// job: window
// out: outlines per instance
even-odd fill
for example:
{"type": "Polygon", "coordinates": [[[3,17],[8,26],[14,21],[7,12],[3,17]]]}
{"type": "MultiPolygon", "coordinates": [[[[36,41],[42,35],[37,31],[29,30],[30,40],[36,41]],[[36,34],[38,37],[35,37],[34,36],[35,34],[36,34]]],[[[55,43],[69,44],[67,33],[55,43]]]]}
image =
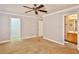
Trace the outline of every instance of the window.
{"type": "Polygon", "coordinates": [[[22,40],[21,39],[21,27],[20,18],[11,18],[11,41],[14,42],[22,40]]]}

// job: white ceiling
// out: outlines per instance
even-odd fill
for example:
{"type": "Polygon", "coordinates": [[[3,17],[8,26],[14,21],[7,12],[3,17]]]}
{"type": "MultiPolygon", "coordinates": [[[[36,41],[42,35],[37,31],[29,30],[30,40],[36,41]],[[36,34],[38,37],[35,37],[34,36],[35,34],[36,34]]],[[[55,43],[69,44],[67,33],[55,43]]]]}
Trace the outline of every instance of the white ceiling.
{"type": "MultiPolygon", "coordinates": [[[[35,15],[34,11],[27,13],[23,13],[26,11],[30,10],[30,9],[22,7],[24,4],[23,5],[21,4],[0,4],[0,11],[4,11],[7,12],[20,14],[30,16],[35,16],[35,15]]],[[[48,14],[54,12],[65,9],[71,7],[79,5],[77,4],[44,4],[45,6],[44,10],[45,8],[48,12],[48,14]]],[[[26,6],[33,7],[33,4],[26,4],[26,6]]],[[[41,16],[46,14],[44,13],[39,12],[39,16],[40,14],[41,16]]]]}

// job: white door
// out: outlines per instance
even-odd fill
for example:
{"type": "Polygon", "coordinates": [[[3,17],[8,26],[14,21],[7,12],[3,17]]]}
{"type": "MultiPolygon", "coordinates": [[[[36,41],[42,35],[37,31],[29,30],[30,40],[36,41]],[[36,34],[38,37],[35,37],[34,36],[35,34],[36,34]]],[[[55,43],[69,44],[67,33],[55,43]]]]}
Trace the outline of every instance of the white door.
{"type": "Polygon", "coordinates": [[[11,18],[11,41],[14,42],[22,40],[21,39],[21,28],[20,19],[18,18],[11,18]]]}
{"type": "Polygon", "coordinates": [[[38,22],[38,36],[43,36],[43,22],[44,21],[40,20],[38,22]]]}

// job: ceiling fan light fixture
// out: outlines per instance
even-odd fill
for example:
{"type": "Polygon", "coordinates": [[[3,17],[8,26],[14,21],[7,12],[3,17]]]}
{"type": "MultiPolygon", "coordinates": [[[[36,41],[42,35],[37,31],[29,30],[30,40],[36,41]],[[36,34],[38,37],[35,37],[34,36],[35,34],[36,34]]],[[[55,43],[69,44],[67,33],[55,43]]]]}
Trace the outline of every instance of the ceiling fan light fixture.
{"type": "Polygon", "coordinates": [[[32,8],[27,6],[22,6],[26,8],[31,9],[31,10],[24,12],[27,13],[33,11],[35,11],[35,14],[38,15],[38,11],[46,13],[48,12],[46,10],[42,10],[40,9],[44,7],[44,5],[42,4],[38,6],[36,5],[38,4],[34,4],[34,8],[33,6],[32,8]]]}

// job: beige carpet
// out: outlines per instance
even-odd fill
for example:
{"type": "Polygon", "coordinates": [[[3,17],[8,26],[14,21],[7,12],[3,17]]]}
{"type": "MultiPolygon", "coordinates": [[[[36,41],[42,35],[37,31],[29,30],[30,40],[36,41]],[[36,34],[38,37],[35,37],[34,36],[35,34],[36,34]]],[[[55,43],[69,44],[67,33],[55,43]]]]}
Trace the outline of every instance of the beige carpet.
{"type": "MultiPolygon", "coordinates": [[[[77,51],[77,50],[72,48],[65,45],[62,45],[52,42],[46,40],[41,38],[29,38],[31,39],[26,39],[19,42],[14,43],[10,43],[10,42],[4,44],[0,44],[0,54],[74,54],[79,53],[79,51],[77,51]]],[[[67,45],[68,45],[68,44],[67,43],[67,45]]]]}

